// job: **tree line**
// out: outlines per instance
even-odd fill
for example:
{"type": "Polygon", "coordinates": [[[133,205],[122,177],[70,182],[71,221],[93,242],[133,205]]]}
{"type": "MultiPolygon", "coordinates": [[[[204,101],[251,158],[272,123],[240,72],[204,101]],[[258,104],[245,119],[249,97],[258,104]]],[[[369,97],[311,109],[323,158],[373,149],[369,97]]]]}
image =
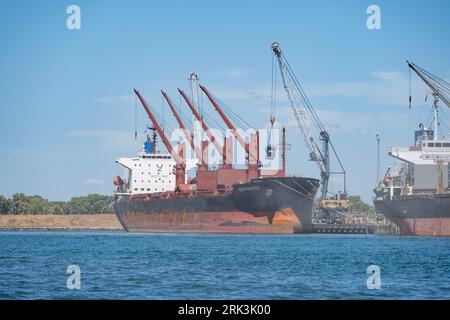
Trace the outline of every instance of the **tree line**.
{"type": "Polygon", "coordinates": [[[1,195],[0,196],[0,214],[7,214],[14,215],[23,214],[27,215],[60,214],[95,214],[114,213],[111,205],[113,201],[113,197],[104,195],[94,194],[90,194],[86,196],[74,197],[67,201],[50,201],[38,195],[27,196],[23,193],[14,193],[10,199],[1,195]]]}
{"type": "MultiPolygon", "coordinates": [[[[371,205],[364,202],[359,195],[349,195],[348,197],[349,205],[348,209],[348,213],[353,214],[355,214],[364,213],[374,217],[376,216],[376,212],[374,207],[371,205]]],[[[315,198],[314,203],[314,208],[315,210],[319,208],[320,204],[320,200],[315,198]]]]}
{"type": "Polygon", "coordinates": [[[349,204],[349,213],[366,213],[371,216],[376,216],[376,213],[374,207],[368,204],[363,201],[362,200],[360,196],[355,195],[353,196],[348,196],[349,204]]]}

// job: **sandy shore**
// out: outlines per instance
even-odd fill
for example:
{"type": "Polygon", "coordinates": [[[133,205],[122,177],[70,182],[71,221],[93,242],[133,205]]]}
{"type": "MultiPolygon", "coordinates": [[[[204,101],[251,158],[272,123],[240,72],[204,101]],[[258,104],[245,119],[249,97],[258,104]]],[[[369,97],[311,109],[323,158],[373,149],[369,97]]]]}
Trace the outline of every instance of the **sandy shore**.
{"type": "Polygon", "coordinates": [[[0,215],[0,230],[23,230],[30,229],[37,230],[41,229],[46,230],[113,230],[118,231],[123,229],[115,214],[92,214],[88,215],[0,215]]]}

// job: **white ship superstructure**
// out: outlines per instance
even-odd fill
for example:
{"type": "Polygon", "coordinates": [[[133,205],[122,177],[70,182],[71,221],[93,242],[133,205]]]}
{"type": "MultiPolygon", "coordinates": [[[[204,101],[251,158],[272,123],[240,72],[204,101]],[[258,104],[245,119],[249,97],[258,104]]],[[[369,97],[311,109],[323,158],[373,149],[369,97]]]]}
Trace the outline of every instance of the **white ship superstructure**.
{"type": "Polygon", "coordinates": [[[128,172],[127,176],[127,181],[124,181],[128,189],[121,191],[124,193],[138,194],[163,192],[170,191],[174,191],[176,186],[175,181],[175,168],[176,164],[173,158],[170,154],[148,154],[142,151],[137,158],[120,158],[115,161],[125,167],[128,172]]]}
{"type": "Polygon", "coordinates": [[[407,147],[391,147],[387,153],[396,159],[400,160],[403,164],[397,175],[389,175],[384,178],[384,183],[389,189],[390,197],[397,195],[408,195],[414,193],[436,192],[438,190],[444,191],[448,189],[448,165],[450,158],[450,139],[436,139],[434,136],[434,131],[425,127],[421,124],[420,127],[415,133],[415,145],[407,147]]]}

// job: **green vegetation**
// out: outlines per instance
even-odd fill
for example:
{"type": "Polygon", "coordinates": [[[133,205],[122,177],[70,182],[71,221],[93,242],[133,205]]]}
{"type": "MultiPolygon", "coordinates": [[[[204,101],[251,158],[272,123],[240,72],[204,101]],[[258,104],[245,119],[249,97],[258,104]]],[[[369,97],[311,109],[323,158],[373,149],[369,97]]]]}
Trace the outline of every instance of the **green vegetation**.
{"type": "MultiPolygon", "coordinates": [[[[376,213],[374,207],[364,202],[359,195],[350,195],[348,196],[349,204],[348,213],[356,214],[361,213],[366,213],[370,216],[376,217],[376,213]]],[[[313,205],[313,210],[318,210],[319,208],[320,203],[319,199],[315,199],[313,205]]]]}
{"type": "Polygon", "coordinates": [[[10,199],[0,195],[0,214],[65,214],[95,214],[112,213],[113,211],[110,205],[112,202],[112,197],[96,194],[90,194],[86,196],[75,197],[66,202],[59,201],[55,202],[52,202],[37,195],[31,196],[27,196],[22,193],[15,193],[10,199]]]}
{"type": "Polygon", "coordinates": [[[355,196],[348,196],[349,204],[349,213],[368,213],[369,216],[376,216],[375,210],[374,207],[362,201],[360,196],[359,196],[353,195],[355,196]]]}

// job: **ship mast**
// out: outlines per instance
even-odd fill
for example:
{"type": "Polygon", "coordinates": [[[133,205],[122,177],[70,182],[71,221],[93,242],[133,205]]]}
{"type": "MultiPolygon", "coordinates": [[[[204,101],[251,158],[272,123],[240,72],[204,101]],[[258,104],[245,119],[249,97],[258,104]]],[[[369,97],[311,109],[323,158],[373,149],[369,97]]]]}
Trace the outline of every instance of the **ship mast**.
{"type": "Polygon", "coordinates": [[[198,80],[199,80],[198,76],[195,72],[191,72],[189,75],[188,80],[190,80],[191,84],[191,100],[194,107],[198,110],[199,104],[198,84],[198,80]]]}
{"type": "MultiPolygon", "coordinates": [[[[191,89],[191,101],[193,106],[197,111],[198,113],[199,109],[199,102],[198,81],[199,79],[197,74],[194,72],[190,72],[189,75],[188,80],[190,81],[191,89]]],[[[194,144],[196,144],[198,138],[200,145],[203,140],[203,136],[201,128],[197,128],[196,123],[197,123],[195,115],[193,114],[191,118],[192,124],[192,131],[194,142],[194,144]]]]}

